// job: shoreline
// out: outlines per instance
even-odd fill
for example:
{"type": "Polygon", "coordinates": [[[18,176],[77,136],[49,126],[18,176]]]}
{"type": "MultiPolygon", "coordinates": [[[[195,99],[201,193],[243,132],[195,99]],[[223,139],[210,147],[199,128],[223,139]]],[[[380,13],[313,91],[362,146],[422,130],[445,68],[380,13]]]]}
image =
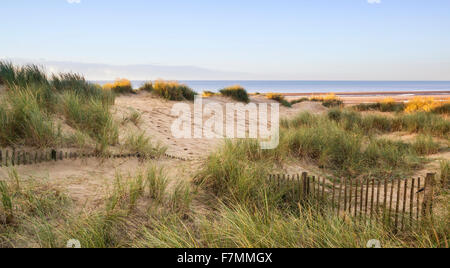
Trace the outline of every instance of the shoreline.
{"type": "Polygon", "coordinates": [[[319,92],[297,93],[279,93],[286,97],[316,96],[319,95],[335,94],[337,96],[403,96],[412,96],[410,95],[419,96],[430,96],[428,95],[437,96],[450,96],[450,91],[375,91],[371,92],[319,92]]]}
{"type": "MultiPolygon", "coordinates": [[[[374,103],[379,102],[386,98],[391,98],[398,102],[407,102],[416,97],[431,97],[438,101],[445,101],[450,99],[450,91],[399,91],[381,92],[350,92],[334,93],[338,97],[342,99],[345,104],[349,104],[374,103]]],[[[333,94],[333,93],[279,93],[284,96],[289,100],[293,100],[304,97],[309,97],[322,95],[333,94]]]]}

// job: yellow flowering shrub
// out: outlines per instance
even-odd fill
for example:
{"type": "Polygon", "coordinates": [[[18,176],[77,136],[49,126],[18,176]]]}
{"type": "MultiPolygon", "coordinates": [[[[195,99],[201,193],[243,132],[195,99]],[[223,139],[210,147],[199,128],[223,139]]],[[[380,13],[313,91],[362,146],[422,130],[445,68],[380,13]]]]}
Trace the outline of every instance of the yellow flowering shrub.
{"type": "Polygon", "coordinates": [[[211,97],[215,95],[216,95],[216,93],[209,91],[205,91],[202,93],[202,97],[207,98],[211,97]]]}
{"type": "Polygon", "coordinates": [[[323,105],[327,107],[341,106],[343,103],[343,102],[336,94],[332,93],[331,94],[315,96],[312,96],[310,99],[311,101],[322,102],[323,105]]]}
{"type": "Polygon", "coordinates": [[[379,103],[386,104],[393,104],[397,102],[393,99],[394,98],[389,97],[385,98],[379,103]]]}
{"type": "Polygon", "coordinates": [[[116,81],[112,83],[108,83],[104,85],[103,84],[103,89],[106,90],[113,91],[117,93],[133,93],[133,89],[131,83],[128,79],[117,79],[116,81]]]}
{"type": "Polygon", "coordinates": [[[429,112],[438,107],[442,105],[443,105],[443,103],[435,100],[434,98],[430,97],[414,97],[413,99],[409,101],[406,107],[405,112],[409,113],[418,111],[422,111],[429,112]]]}

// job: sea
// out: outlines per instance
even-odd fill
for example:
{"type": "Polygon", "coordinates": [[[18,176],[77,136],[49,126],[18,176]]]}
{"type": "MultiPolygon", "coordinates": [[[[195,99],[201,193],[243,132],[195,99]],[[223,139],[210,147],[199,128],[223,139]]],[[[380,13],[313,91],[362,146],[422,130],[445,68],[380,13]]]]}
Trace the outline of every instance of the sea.
{"type": "MultiPolygon", "coordinates": [[[[447,94],[450,94],[450,81],[301,81],[251,80],[188,80],[179,82],[187,85],[198,92],[209,91],[216,92],[228,86],[235,85],[242,85],[248,92],[257,93],[325,93],[356,92],[376,92],[403,91],[407,92],[416,91],[448,91],[447,94]]],[[[132,82],[133,88],[138,88],[146,82],[136,80],[132,82]]],[[[91,81],[96,83],[103,84],[108,83],[113,81],[91,81]]]]}

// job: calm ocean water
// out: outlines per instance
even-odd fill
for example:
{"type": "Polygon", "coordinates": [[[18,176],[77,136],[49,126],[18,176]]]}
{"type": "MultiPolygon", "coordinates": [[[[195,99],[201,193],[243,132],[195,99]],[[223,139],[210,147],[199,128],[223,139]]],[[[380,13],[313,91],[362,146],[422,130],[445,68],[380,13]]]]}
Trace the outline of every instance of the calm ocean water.
{"type": "MultiPolygon", "coordinates": [[[[383,92],[388,91],[450,91],[450,81],[255,81],[229,81],[201,81],[198,80],[194,81],[179,81],[186,84],[198,92],[207,91],[217,91],[228,86],[238,84],[244,87],[250,92],[255,92],[266,93],[270,92],[293,93],[299,93],[332,92],[336,93],[341,92],[364,92],[379,91],[383,92]]],[[[140,87],[145,81],[132,81],[133,87],[136,88],[140,87]]],[[[92,81],[98,83],[103,84],[112,81],[92,81]]]]}

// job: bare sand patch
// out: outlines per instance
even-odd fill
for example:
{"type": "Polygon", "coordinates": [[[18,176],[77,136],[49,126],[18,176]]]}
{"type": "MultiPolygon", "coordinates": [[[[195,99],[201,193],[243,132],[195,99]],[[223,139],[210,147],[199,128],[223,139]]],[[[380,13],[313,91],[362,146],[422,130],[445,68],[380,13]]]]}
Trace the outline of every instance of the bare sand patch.
{"type": "MultiPolygon", "coordinates": [[[[175,181],[191,179],[195,171],[198,170],[199,162],[192,161],[187,162],[171,159],[157,160],[142,162],[136,159],[116,159],[104,161],[97,159],[71,160],[43,163],[31,166],[16,166],[15,169],[23,180],[40,180],[49,184],[57,188],[64,189],[72,200],[76,203],[77,207],[88,208],[95,208],[101,205],[111,189],[115,180],[116,175],[120,175],[124,178],[133,177],[141,173],[143,174],[150,165],[155,165],[159,167],[163,167],[170,184],[174,184],[175,181]]],[[[10,169],[4,167],[0,169],[0,179],[8,179],[9,175],[10,169]]]]}

